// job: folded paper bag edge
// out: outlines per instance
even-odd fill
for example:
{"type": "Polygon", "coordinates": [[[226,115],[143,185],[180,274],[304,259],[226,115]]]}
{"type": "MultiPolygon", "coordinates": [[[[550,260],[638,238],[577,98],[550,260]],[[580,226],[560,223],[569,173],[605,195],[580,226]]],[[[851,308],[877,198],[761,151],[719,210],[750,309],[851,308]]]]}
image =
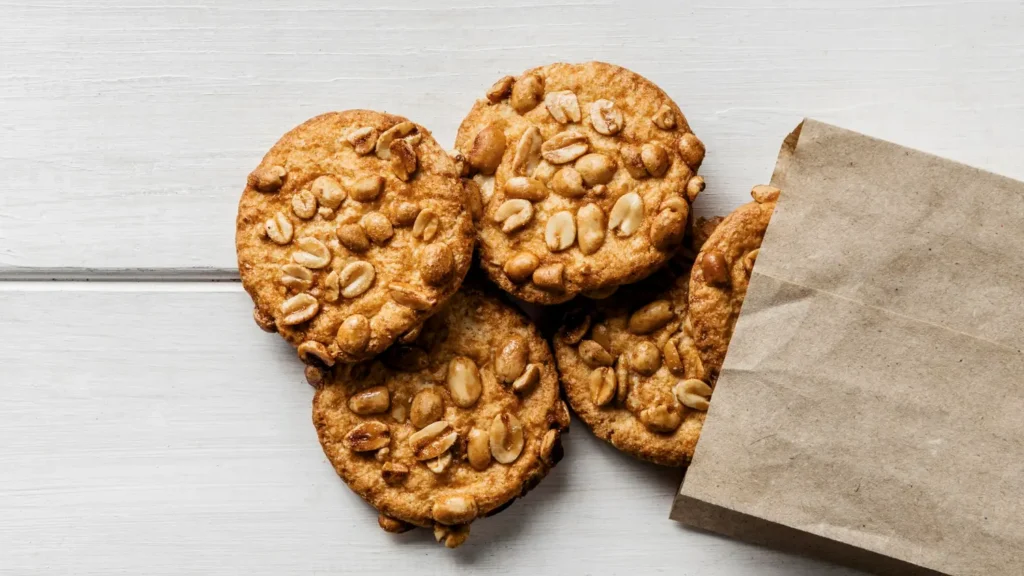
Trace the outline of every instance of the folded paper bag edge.
{"type": "MultiPolygon", "coordinates": [[[[803,127],[811,119],[804,117],[790,132],[784,139],[780,149],[771,179],[771,185],[781,188],[780,184],[784,183],[786,173],[795,153],[803,127]]],[[[683,488],[685,485],[685,476],[677,491],[677,499],[686,497],[683,492],[683,488]]],[[[680,521],[685,521],[680,518],[675,517],[678,507],[674,503],[671,518],[680,521]]],[[[700,456],[700,444],[698,443],[694,457],[694,462],[700,456]]],[[[713,414],[713,410],[709,412],[709,418],[713,414]]],[[[771,227],[769,224],[768,232],[770,233],[771,227]]]]}
{"type": "Polygon", "coordinates": [[[819,536],[790,527],[740,513],[722,506],[715,505],[680,494],[675,500],[669,518],[697,530],[718,534],[749,543],[788,553],[807,556],[883,576],[944,576],[938,572],[844,543],[819,536]]]}
{"type": "Polygon", "coordinates": [[[810,119],[804,118],[785,138],[781,146],[771,178],[770,183],[781,190],[785,190],[785,175],[794,154],[804,125],[810,119]]]}

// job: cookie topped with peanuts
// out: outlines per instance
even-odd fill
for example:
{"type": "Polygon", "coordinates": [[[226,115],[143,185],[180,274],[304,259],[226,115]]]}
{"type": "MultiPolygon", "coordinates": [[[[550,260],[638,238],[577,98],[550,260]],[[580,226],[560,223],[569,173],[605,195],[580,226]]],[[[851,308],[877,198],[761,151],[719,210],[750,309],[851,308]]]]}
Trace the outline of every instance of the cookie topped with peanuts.
{"type": "Polygon", "coordinates": [[[568,312],[553,342],[562,385],[571,407],[594,434],[633,456],[662,465],[683,466],[691,459],[704,421],[712,390],[704,380],[699,358],[687,319],[687,293],[689,280],[687,270],[663,270],[639,283],[624,287],[604,301],[584,301],[568,312]]]}
{"type": "Polygon", "coordinates": [[[548,344],[525,316],[489,294],[465,286],[443,310],[425,322],[416,341],[395,346],[374,361],[336,367],[313,398],[313,418],[322,447],[341,478],[380,512],[378,523],[386,531],[401,532],[416,526],[433,529],[437,540],[450,548],[461,544],[468,535],[471,521],[495,513],[534,487],[561,458],[560,434],[569,424],[569,412],[559,396],[558,380],[548,344]]]}
{"type": "Polygon", "coordinates": [[[747,289],[757,256],[780,193],[779,188],[761,184],[750,191],[754,201],[741,206],[725,217],[710,234],[697,255],[690,283],[689,303],[694,339],[710,384],[717,381],[747,289]]]}
{"type": "Polygon", "coordinates": [[[236,224],[236,247],[242,284],[254,301],[256,322],[267,331],[276,331],[298,348],[301,359],[322,369],[339,362],[353,362],[374,356],[417,327],[457,291],[469,267],[475,242],[470,205],[453,161],[424,128],[399,116],[364,110],[328,113],[311,119],[282,136],[249,177],[241,197],[236,224]]]}
{"type": "Polygon", "coordinates": [[[525,301],[542,304],[563,303],[581,292],[605,290],[646,277],[669,259],[684,237],[691,202],[705,186],[696,172],[704,158],[704,146],[692,132],[681,110],[664,92],[648,80],[624,68],[600,62],[577,64],[557,63],[528,70],[517,77],[507,76],[497,81],[475,105],[459,127],[456,144],[456,160],[471,189],[480,193],[484,213],[477,223],[481,265],[491,279],[505,291],[525,301]]]}

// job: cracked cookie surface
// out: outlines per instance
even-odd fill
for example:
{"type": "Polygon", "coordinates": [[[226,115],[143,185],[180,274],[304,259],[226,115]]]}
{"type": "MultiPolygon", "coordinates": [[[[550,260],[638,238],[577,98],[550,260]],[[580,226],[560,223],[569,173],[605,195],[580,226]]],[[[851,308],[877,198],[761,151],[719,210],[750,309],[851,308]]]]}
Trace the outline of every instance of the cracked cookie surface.
{"type": "Polygon", "coordinates": [[[424,128],[396,115],[364,110],[352,110],[315,116],[287,133],[272,147],[248,179],[240,200],[236,225],[236,247],[242,284],[255,303],[254,319],[265,330],[276,331],[299,349],[300,358],[314,366],[331,366],[335,361],[353,362],[377,355],[405,334],[417,327],[457,291],[470,265],[474,241],[471,211],[453,162],[424,128]]]}
{"type": "Polygon", "coordinates": [[[380,527],[397,532],[415,526],[433,528],[439,541],[452,548],[466,539],[470,521],[496,512],[535,486],[561,457],[560,435],[569,425],[569,412],[560,398],[557,375],[548,344],[525,316],[483,291],[463,287],[440,313],[427,320],[415,342],[393,347],[379,358],[365,363],[335,367],[313,400],[313,419],[324,452],[347,485],[381,512],[380,527]]]}
{"type": "Polygon", "coordinates": [[[704,158],[704,146],[692,132],[681,110],[664,92],[648,80],[624,68],[600,62],[577,64],[557,63],[528,70],[518,77],[503,77],[474,106],[460,126],[456,140],[457,162],[471,189],[479,191],[483,213],[477,224],[481,265],[492,281],[509,293],[525,301],[548,305],[567,301],[582,292],[605,290],[645,278],[669,259],[683,238],[691,203],[705,184],[695,173],[704,158]]]}

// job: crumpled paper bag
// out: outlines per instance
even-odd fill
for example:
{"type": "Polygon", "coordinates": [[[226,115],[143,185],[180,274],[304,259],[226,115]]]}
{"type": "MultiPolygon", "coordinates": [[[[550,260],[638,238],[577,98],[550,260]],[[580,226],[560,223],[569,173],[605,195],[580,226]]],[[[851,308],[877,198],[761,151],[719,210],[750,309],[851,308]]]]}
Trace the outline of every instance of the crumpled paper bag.
{"type": "Polygon", "coordinates": [[[880,574],[1024,575],[1024,183],[808,119],[785,142],[771,183],[783,191],[765,238],[696,453],[673,506],[672,517],[693,526],[783,548],[827,557],[880,574]]]}

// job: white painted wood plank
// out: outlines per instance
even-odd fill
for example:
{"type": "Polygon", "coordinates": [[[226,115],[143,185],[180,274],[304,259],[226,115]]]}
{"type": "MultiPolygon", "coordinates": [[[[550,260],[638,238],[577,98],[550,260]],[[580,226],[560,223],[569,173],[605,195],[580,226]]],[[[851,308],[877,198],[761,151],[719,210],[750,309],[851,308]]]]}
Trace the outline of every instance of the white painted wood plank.
{"type": "Polygon", "coordinates": [[[474,0],[382,0],[371,4],[317,0],[286,3],[248,0],[167,4],[150,0],[0,2],[0,169],[5,187],[0,196],[0,267],[8,277],[24,270],[56,275],[69,268],[159,268],[230,272],[234,269],[233,224],[236,200],[246,174],[281,133],[308,117],[332,109],[368,107],[403,113],[426,125],[448,146],[469,104],[498,76],[550,61],[601,59],[626,65],[658,82],[679,102],[709,150],[704,169],[710,186],[698,206],[700,213],[721,213],[743,202],[751,185],[767,180],[781,139],[805,114],[1024,179],[1024,72],[1024,13],[1018,0],[897,0],[891,1],[809,0],[685,3],[668,0],[545,1],[481,3],[474,0]]]}
{"type": "Polygon", "coordinates": [[[499,515],[475,523],[468,544],[452,552],[441,547],[424,530],[395,537],[377,529],[374,512],[342,484],[322,454],[310,418],[311,394],[292,351],[277,337],[260,333],[249,320],[250,301],[235,284],[7,284],[0,300],[0,491],[0,574],[252,574],[446,574],[465,569],[488,574],[608,574],[665,573],[708,576],[850,575],[854,572],[688,530],[667,518],[679,473],[639,463],[612,450],[577,423],[566,441],[566,458],[535,491],[499,515]]]}

